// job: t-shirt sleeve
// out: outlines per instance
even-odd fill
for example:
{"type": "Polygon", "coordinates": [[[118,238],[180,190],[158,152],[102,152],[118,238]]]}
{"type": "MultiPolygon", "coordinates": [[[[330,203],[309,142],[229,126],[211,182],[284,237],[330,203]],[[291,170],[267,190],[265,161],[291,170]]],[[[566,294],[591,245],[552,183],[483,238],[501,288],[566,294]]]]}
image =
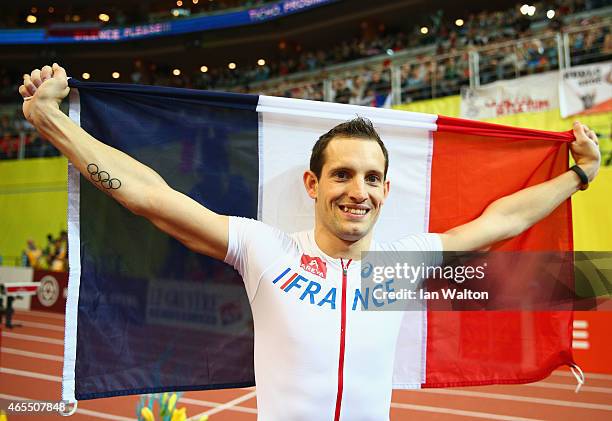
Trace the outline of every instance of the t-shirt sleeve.
{"type": "Polygon", "coordinates": [[[443,245],[439,234],[429,233],[424,233],[420,234],[415,234],[407,236],[399,240],[386,244],[384,248],[388,251],[397,252],[415,252],[411,257],[417,261],[427,266],[437,266],[442,264],[443,260],[443,245]]]}
{"type": "Polygon", "coordinates": [[[293,241],[290,236],[283,232],[259,221],[247,218],[230,216],[228,231],[228,249],[224,261],[234,267],[242,277],[250,300],[254,299],[261,277],[274,262],[289,252],[293,241]]]}

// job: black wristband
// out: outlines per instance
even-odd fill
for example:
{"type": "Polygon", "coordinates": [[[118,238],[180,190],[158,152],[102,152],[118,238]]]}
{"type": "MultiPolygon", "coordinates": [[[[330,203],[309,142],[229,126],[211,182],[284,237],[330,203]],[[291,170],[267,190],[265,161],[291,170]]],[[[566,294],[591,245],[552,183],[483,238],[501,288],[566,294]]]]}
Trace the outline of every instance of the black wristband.
{"type": "Polygon", "coordinates": [[[589,185],[589,181],[588,177],[584,171],[584,170],[577,165],[575,165],[570,168],[571,171],[573,171],[579,176],[581,184],[580,186],[580,190],[585,190],[587,189],[589,185]]]}

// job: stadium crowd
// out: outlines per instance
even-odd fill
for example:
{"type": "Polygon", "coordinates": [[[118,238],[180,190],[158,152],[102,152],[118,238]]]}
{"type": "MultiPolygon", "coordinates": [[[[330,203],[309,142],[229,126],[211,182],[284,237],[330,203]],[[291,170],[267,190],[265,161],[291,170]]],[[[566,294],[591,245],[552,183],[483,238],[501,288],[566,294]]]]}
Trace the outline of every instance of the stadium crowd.
{"type": "Polygon", "coordinates": [[[23,252],[22,259],[22,266],[31,267],[35,269],[59,271],[68,271],[68,237],[66,231],[62,231],[55,239],[50,232],[47,236],[47,245],[43,248],[37,246],[34,240],[28,240],[26,248],[23,252]]]}
{"type": "MultiPolygon", "coordinates": [[[[535,15],[528,16],[519,11],[519,4],[507,10],[470,14],[460,25],[441,10],[428,16],[415,17],[403,28],[393,28],[361,22],[361,37],[343,41],[334,47],[305,52],[299,44],[280,41],[278,58],[268,59],[264,65],[240,66],[235,69],[211,68],[206,72],[184,70],[180,76],[173,76],[169,63],[159,63],[136,58],[129,79],[131,83],[258,93],[323,101],[326,96],[323,80],[333,78],[326,98],[336,102],[372,106],[383,106],[389,103],[391,88],[391,63],[393,56],[403,52],[422,51],[399,64],[402,102],[456,94],[461,86],[469,84],[469,51],[479,50],[480,84],[559,68],[556,34],[568,28],[581,28],[596,24],[596,29],[572,32],[569,37],[573,65],[612,59],[612,33],[609,25],[601,24],[605,18],[596,14],[579,14],[596,10],[608,4],[602,0],[555,0],[547,3],[535,3],[535,15]],[[354,66],[346,71],[339,69],[326,72],[331,66],[372,58],[383,57],[375,63],[354,66]],[[423,33],[416,21],[427,22],[427,33],[423,33]],[[554,17],[547,16],[547,10],[555,10],[554,17]]],[[[20,144],[25,144],[25,157],[55,156],[59,153],[48,143],[41,140],[15,109],[13,115],[3,115],[0,120],[0,158],[19,158],[20,144]]],[[[21,80],[19,76],[0,69],[0,101],[13,101],[21,80]]]]}
{"type": "Polygon", "coordinates": [[[9,113],[0,115],[0,159],[35,158],[40,158],[51,157],[60,155],[59,151],[50,143],[43,140],[30,124],[23,118],[21,110],[14,107],[6,107],[10,110],[9,113]]]}
{"type": "MultiPolygon", "coordinates": [[[[457,26],[453,16],[445,16],[442,10],[415,20],[427,23],[427,34],[421,33],[421,27],[412,21],[404,28],[386,28],[383,24],[370,28],[368,22],[363,22],[361,27],[362,37],[344,41],[334,47],[305,52],[299,44],[291,45],[284,41],[280,41],[278,57],[261,65],[244,66],[231,70],[226,67],[210,69],[207,73],[185,73],[177,77],[171,75],[168,67],[158,63],[148,63],[144,66],[139,59],[134,71],[137,79],[152,84],[192,87],[203,89],[231,88],[249,90],[249,86],[274,78],[286,76],[297,73],[323,69],[332,65],[385,54],[391,56],[399,51],[427,46],[434,47],[430,52],[437,56],[458,55],[461,50],[550,33],[560,31],[564,17],[602,7],[607,3],[602,1],[574,0],[557,0],[553,3],[535,3],[536,11],[534,17],[521,14],[518,5],[510,9],[469,15],[461,26],[457,26]],[[550,8],[556,11],[553,19],[547,18],[546,13],[550,8]]],[[[554,67],[556,63],[541,58],[556,55],[556,46],[549,42],[544,46],[541,41],[535,40],[520,50],[518,60],[524,62],[525,74],[554,67]]],[[[440,74],[450,79],[467,72],[467,60],[449,59],[440,74]]],[[[602,45],[607,34],[608,49],[612,41],[609,28],[591,36],[591,45],[602,45]]],[[[426,82],[425,64],[412,69],[412,74],[419,81],[426,82]]],[[[580,21],[581,25],[597,23],[601,18],[596,17],[580,21]]],[[[579,49],[582,39],[576,39],[576,45],[579,49]]],[[[508,56],[498,52],[499,58],[508,56]]]]}

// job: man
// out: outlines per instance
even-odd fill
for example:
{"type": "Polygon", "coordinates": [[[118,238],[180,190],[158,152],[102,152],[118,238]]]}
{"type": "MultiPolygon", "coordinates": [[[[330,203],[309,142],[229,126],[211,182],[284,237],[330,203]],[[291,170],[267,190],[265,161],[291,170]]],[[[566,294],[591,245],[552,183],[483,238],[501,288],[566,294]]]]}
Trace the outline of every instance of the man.
{"type": "Polygon", "coordinates": [[[94,139],[59,110],[59,104],[69,91],[64,69],[55,64],[25,75],[20,91],[24,99],[23,111],[26,118],[69,159],[80,172],[97,187],[134,213],[145,217],[162,230],[176,238],[192,250],[224,261],[234,266],[242,275],[253,312],[255,335],[255,362],[259,415],[263,420],[352,419],[379,420],[388,418],[395,347],[401,317],[399,312],[365,312],[347,300],[346,292],[360,283],[360,252],[369,250],[452,251],[478,250],[522,232],[547,215],[571,195],[594,179],[599,169],[600,156],[594,132],[577,123],[573,126],[576,139],[571,148],[577,167],[551,180],[495,201],[477,219],[442,234],[419,234],[388,244],[373,243],[372,231],[390,190],[390,182],[387,178],[388,152],[370,122],[359,118],[339,125],[320,137],[313,149],[309,171],[304,172],[303,181],[308,195],[315,201],[314,231],[287,234],[257,221],[216,214],[172,188],[154,171],[121,152],[94,139]]]}
{"type": "Polygon", "coordinates": [[[0,326],[2,323],[2,316],[4,315],[6,318],[5,324],[6,328],[11,329],[16,325],[12,325],[12,319],[14,312],[13,305],[14,299],[23,299],[19,296],[8,296],[7,294],[6,301],[6,308],[3,307],[3,299],[6,292],[4,285],[0,285],[0,326]]]}

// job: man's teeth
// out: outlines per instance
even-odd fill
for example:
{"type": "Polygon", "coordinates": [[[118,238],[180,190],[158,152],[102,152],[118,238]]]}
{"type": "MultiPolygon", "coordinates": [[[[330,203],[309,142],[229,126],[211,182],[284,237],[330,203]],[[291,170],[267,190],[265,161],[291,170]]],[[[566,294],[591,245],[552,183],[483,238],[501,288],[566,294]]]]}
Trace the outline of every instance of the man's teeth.
{"type": "Polygon", "coordinates": [[[364,209],[359,209],[349,208],[345,206],[342,206],[341,209],[345,212],[346,212],[357,215],[365,215],[367,211],[364,209]]]}

